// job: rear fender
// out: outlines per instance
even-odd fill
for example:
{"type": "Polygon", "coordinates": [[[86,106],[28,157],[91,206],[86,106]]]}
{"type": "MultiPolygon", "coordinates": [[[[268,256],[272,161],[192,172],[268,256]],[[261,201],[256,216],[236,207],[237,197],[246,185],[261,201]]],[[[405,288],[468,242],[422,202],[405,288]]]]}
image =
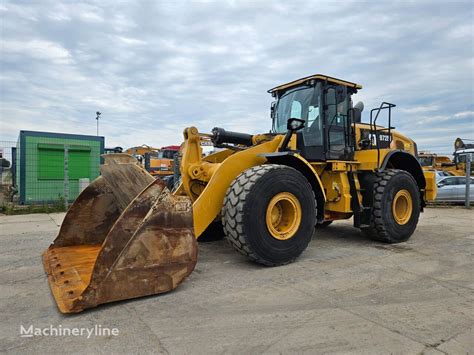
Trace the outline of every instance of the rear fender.
{"type": "Polygon", "coordinates": [[[386,155],[383,162],[380,170],[391,168],[403,170],[411,174],[414,178],[420,190],[420,195],[422,202],[422,208],[426,205],[426,200],[432,200],[435,198],[437,191],[435,177],[434,173],[427,171],[423,172],[423,170],[417,159],[411,154],[407,152],[396,150],[398,151],[392,151],[386,155]]]}
{"type": "Polygon", "coordinates": [[[396,150],[388,153],[385,157],[382,163],[380,170],[382,171],[388,168],[398,169],[406,171],[412,175],[416,181],[420,190],[425,189],[426,185],[426,181],[423,172],[422,168],[418,161],[412,154],[402,151],[396,150]]]}

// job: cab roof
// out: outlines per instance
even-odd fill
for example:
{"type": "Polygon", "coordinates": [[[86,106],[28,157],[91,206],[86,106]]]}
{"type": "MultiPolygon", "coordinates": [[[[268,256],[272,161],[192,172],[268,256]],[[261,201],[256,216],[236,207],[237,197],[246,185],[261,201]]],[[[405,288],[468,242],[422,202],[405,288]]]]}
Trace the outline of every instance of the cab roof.
{"type": "Polygon", "coordinates": [[[324,75],[320,74],[315,74],[310,76],[309,76],[289,82],[290,83],[283,84],[268,90],[268,93],[273,93],[293,87],[300,85],[309,80],[320,80],[342,85],[348,87],[357,89],[361,89],[362,87],[361,85],[351,82],[324,75]]]}

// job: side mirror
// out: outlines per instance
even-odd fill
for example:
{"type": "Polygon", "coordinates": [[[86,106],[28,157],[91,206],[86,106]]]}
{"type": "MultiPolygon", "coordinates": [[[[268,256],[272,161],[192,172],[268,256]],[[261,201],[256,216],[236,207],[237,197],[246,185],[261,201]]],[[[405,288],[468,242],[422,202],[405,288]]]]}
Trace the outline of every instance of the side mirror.
{"type": "Polygon", "coordinates": [[[446,183],[442,182],[438,183],[437,186],[438,188],[442,187],[446,185],[446,183]]]}
{"type": "Polygon", "coordinates": [[[293,132],[295,132],[304,128],[305,124],[305,120],[294,118],[290,118],[287,122],[287,130],[293,132]]]}
{"type": "Polygon", "coordinates": [[[362,112],[364,108],[364,106],[363,102],[359,101],[353,108],[352,110],[353,114],[353,122],[358,123],[360,123],[361,122],[362,112]]]}
{"type": "Polygon", "coordinates": [[[280,147],[279,146],[279,151],[286,151],[291,138],[294,132],[295,132],[304,128],[305,122],[306,121],[301,119],[295,118],[289,118],[287,122],[287,131],[280,147]]]}
{"type": "Polygon", "coordinates": [[[275,117],[276,103],[276,101],[273,101],[271,104],[270,111],[270,115],[272,119],[275,117]]]}

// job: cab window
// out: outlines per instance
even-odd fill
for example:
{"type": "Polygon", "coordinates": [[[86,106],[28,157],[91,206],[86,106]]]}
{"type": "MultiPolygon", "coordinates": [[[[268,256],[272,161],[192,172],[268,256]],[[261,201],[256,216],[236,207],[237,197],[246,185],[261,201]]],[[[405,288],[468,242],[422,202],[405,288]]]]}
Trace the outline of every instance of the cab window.
{"type": "Polygon", "coordinates": [[[291,113],[290,118],[297,118],[301,119],[302,118],[301,113],[301,103],[298,101],[293,101],[291,109],[291,113]]]}
{"type": "Polygon", "coordinates": [[[348,97],[346,88],[341,86],[327,88],[326,96],[326,105],[327,109],[326,113],[329,139],[330,150],[341,151],[344,149],[345,143],[345,129],[347,126],[348,97]]]}

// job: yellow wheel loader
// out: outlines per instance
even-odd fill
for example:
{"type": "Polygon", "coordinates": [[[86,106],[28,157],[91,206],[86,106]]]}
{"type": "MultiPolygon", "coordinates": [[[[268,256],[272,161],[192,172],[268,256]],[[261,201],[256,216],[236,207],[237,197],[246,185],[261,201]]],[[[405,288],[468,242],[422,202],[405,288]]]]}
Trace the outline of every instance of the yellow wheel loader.
{"type": "Polygon", "coordinates": [[[192,272],[197,260],[197,240],[213,233],[224,235],[237,251],[258,263],[270,266],[284,265],[295,260],[307,247],[318,226],[325,227],[335,220],[353,218],[354,226],[361,229],[367,236],[381,242],[392,243],[406,241],[413,233],[426,201],[434,199],[436,194],[435,175],[430,171],[423,171],[417,160],[416,143],[395,131],[391,124],[391,110],[396,105],[384,103],[371,111],[369,123],[361,123],[362,102],[353,106],[352,96],[362,87],[358,84],[322,75],[313,75],[268,90],[276,100],[271,106],[272,128],[269,133],[251,135],[214,128],[210,134],[199,133],[195,127],[186,128],[180,156],[181,183],[172,193],[159,181],[154,179],[131,157],[125,154],[107,154],[100,176],[83,192],[69,209],[56,239],[42,257],[53,294],[60,311],[66,313],[76,312],[108,302],[171,291],[192,272]],[[203,157],[201,146],[211,144],[219,149],[216,153],[203,157]],[[382,115],[389,119],[385,128],[380,124],[382,115]]]}

